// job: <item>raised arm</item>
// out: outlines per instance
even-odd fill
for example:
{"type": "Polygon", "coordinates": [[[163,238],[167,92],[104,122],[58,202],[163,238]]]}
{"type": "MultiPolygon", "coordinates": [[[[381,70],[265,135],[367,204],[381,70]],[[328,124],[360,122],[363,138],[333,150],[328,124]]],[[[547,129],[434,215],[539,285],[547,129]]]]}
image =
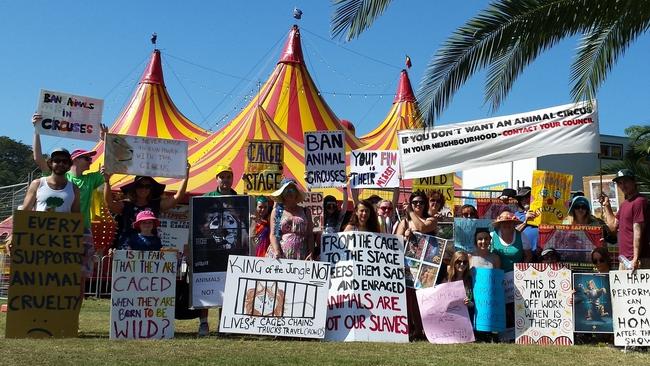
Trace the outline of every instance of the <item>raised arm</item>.
{"type": "Polygon", "coordinates": [[[603,209],[604,215],[604,220],[608,228],[611,232],[615,234],[618,229],[618,222],[613,212],[611,207],[611,203],[608,196],[604,194],[602,194],[599,199],[599,203],[600,202],[603,209]]]}
{"type": "Polygon", "coordinates": [[[122,202],[114,200],[112,194],[110,180],[111,175],[105,172],[105,167],[101,166],[100,171],[104,177],[105,186],[103,192],[104,202],[111,212],[115,214],[121,214],[124,206],[122,202]]]}
{"type": "Polygon", "coordinates": [[[42,120],[42,115],[35,113],[32,117],[32,122],[34,126],[33,149],[33,156],[34,160],[43,173],[49,173],[50,171],[46,160],[43,156],[42,152],[40,135],[36,129],[36,124],[42,120]]]}
{"type": "Polygon", "coordinates": [[[161,211],[165,211],[170,209],[174,207],[183,199],[186,192],[188,182],[190,166],[189,162],[187,162],[186,169],[186,175],[181,184],[180,188],[173,197],[166,197],[161,200],[161,206],[160,204],[161,211]]]}

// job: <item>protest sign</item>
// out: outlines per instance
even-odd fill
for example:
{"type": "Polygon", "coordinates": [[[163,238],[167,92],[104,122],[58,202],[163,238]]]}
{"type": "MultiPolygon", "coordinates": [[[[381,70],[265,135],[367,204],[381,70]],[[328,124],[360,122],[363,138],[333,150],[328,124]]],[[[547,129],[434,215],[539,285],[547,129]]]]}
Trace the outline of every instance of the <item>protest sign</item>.
{"type": "Polygon", "coordinates": [[[515,295],[515,335],[517,344],[566,345],[573,345],[573,319],[571,303],[573,294],[571,283],[571,270],[558,263],[516,263],[514,273],[515,295]]]}
{"type": "Polygon", "coordinates": [[[573,177],[571,174],[566,174],[548,171],[534,170],[533,175],[530,209],[539,215],[527,223],[537,226],[541,224],[561,224],[567,214],[571,198],[571,188],[573,177]]]}
{"type": "Polygon", "coordinates": [[[83,220],[81,214],[46,212],[14,211],[13,222],[11,261],[7,302],[7,315],[5,337],[10,338],[40,338],[51,337],[60,338],[77,336],[80,308],[82,300],[80,295],[81,285],[81,268],[84,251],[83,244],[83,220]]]}
{"type": "Polygon", "coordinates": [[[106,173],[119,173],[131,175],[178,178],[185,178],[187,169],[187,153],[188,145],[187,141],[145,137],[113,134],[107,134],[105,141],[105,153],[104,160],[106,173]]]}
{"type": "Polygon", "coordinates": [[[250,257],[233,255],[229,257],[223,307],[221,313],[220,332],[229,333],[314,338],[324,338],[325,332],[330,264],[325,262],[250,257]]]}
{"type": "Polygon", "coordinates": [[[543,225],[539,225],[539,241],[538,245],[541,249],[552,248],[556,250],[560,257],[560,262],[572,262],[572,268],[581,267],[585,269],[589,269],[593,268],[591,261],[591,252],[594,248],[602,246],[602,226],[574,225],[543,225]]]}
{"type": "Polygon", "coordinates": [[[483,228],[493,230],[492,221],[493,220],[485,219],[455,218],[454,221],[454,246],[456,250],[462,250],[471,254],[475,252],[476,248],[475,241],[475,233],[477,228],[483,228]]]}
{"type": "Polygon", "coordinates": [[[646,309],[650,309],[650,270],[644,269],[645,270],[628,271],[610,271],[609,276],[609,282],[611,290],[611,295],[613,315],[613,321],[614,343],[617,346],[650,346],[650,315],[646,309]]]}
{"type": "Polygon", "coordinates": [[[609,197],[613,213],[616,213],[619,206],[620,197],[624,197],[624,195],[612,180],[616,176],[613,174],[608,175],[598,176],[583,176],[583,191],[585,195],[590,201],[593,214],[597,217],[603,218],[604,214],[599,200],[601,193],[606,195],[609,197]]]}
{"type": "Polygon", "coordinates": [[[513,199],[506,203],[497,198],[477,198],[476,200],[478,215],[480,219],[486,219],[495,220],[504,210],[508,210],[512,212],[516,212],[519,210],[516,201],[513,199]]]}
{"type": "Polygon", "coordinates": [[[408,342],[408,327],[404,278],[404,246],[402,236],[352,231],[333,234],[323,234],[321,242],[321,257],[332,264],[331,270],[326,331],[326,339],[331,340],[389,342],[408,342]]]}
{"type": "Polygon", "coordinates": [[[280,183],[282,180],[282,175],[284,156],[284,151],[283,142],[279,141],[251,140],[247,144],[247,149],[245,171],[242,178],[244,181],[244,192],[251,194],[262,194],[271,193],[280,188],[280,183]]]}
{"type": "Polygon", "coordinates": [[[323,192],[304,192],[305,200],[298,205],[309,210],[312,218],[314,231],[322,231],[323,225],[323,192]]]}
{"type": "Polygon", "coordinates": [[[174,337],[174,324],[177,263],[176,252],[118,250],[113,253],[112,268],[110,339],[168,339],[174,337]]]}
{"type": "Polygon", "coordinates": [[[398,137],[400,160],[404,179],[423,177],[510,162],[516,159],[536,158],[544,155],[579,153],[600,153],[600,139],[596,103],[581,102],[518,114],[496,117],[456,124],[448,124],[435,128],[427,128],[398,131],[398,137]]]}
{"type": "Polygon", "coordinates": [[[190,275],[192,306],[198,308],[221,306],[223,301],[223,293],[226,279],[227,261],[229,255],[250,255],[249,240],[249,225],[252,205],[250,196],[224,196],[210,197],[204,196],[202,197],[192,197],[190,201],[191,222],[190,229],[190,255],[192,262],[190,275]]]}
{"type": "Polygon", "coordinates": [[[189,209],[189,205],[178,205],[171,209],[161,212],[159,216],[160,225],[157,230],[160,237],[163,248],[172,248],[184,253],[185,247],[188,243],[190,231],[189,209]]]}
{"type": "Polygon", "coordinates": [[[37,111],[42,117],[41,121],[35,125],[36,132],[41,134],[76,139],[94,141],[99,141],[100,137],[100,125],[102,120],[103,100],[94,98],[47,90],[41,90],[40,93],[37,111]]]}
{"type": "Polygon", "coordinates": [[[305,160],[305,169],[307,188],[345,187],[347,183],[346,171],[345,148],[344,131],[313,131],[304,134],[305,160]]]}
{"type": "Polygon", "coordinates": [[[399,187],[399,174],[400,170],[398,158],[397,150],[352,150],[350,158],[350,183],[352,188],[392,188],[399,187]]]}
{"type": "Polygon", "coordinates": [[[444,204],[444,207],[439,209],[438,216],[440,222],[440,219],[447,221],[453,221],[454,211],[454,173],[450,173],[448,174],[444,174],[413,179],[412,186],[413,192],[421,191],[428,195],[434,192],[439,193],[444,204]]]}
{"type": "Polygon", "coordinates": [[[573,287],[575,291],[573,304],[574,324],[574,332],[589,333],[613,333],[612,308],[611,293],[609,279],[609,274],[593,273],[573,273],[573,287]]]}
{"type": "Polygon", "coordinates": [[[409,241],[405,243],[406,246],[404,255],[405,259],[405,279],[407,287],[417,289],[422,288],[426,288],[434,286],[444,254],[448,244],[448,240],[415,232],[409,241]]]}
{"type": "Polygon", "coordinates": [[[504,278],[504,272],[500,269],[472,268],[473,292],[475,308],[474,319],[474,326],[477,331],[492,332],[500,332],[504,331],[506,326],[505,307],[505,296],[503,284],[504,278]]]}
{"type": "Polygon", "coordinates": [[[429,342],[435,344],[449,344],[473,342],[475,340],[472,326],[467,307],[464,303],[466,296],[464,285],[462,280],[448,283],[443,283],[431,288],[419,290],[416,293],[419,308],[422,320],[422,325],[426,336],[429,342]]]}

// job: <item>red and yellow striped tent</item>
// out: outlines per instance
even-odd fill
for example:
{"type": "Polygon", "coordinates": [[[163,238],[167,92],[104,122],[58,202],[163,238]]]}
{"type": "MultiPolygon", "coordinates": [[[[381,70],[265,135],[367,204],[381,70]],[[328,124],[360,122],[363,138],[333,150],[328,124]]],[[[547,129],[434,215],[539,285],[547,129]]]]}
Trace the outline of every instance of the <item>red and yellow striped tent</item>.
{"type": "Polygon", "coordinates": [[[397,131],[407,129],[421,128],[423,124],[418,107],[417,102],[412,89],[408,74],[406,70],[402,70],[401,73],[397,90],[392,107],[386,117],[380,125],[372,131],[360,138],[363,145],[362,149],[367,150],[398,150],[397,131]]]}
{"type": "MultiPolygon", "coordinates": [[[[223,129],[215,133],[202,142],[200,149],[191,149],[190,161],[191,167],[187,191],[193,195],[199,195],[216,189],[216,183],[214,167],[220,164],[226,164],[232,166],[234,179],[233,188],[239,193],[244,192],[244,182],[241,178],[245,168],[247,142],[252,139],[274,141],[282,141],[284,145],[284,158],[283,175],[296,180],[304,187],[304,153],[302,141],[297,141],[289,136],[276,125],[262,106],[254,106],[250,113],[247,113],[245,118],[230,123],[223,129]]],[[[159,180],[160,182],[168,185],[166,190],[177,190],[180,181],[176,179],[159,180]]]]}
{"type": "MultiPolygon", "coordinates": [[[[110,133],[181,140],[188,141],[189,145],[193,145],[210,135],[207,131],[193,123],[180,112],[171,99],[166,89],[163,77],[160,50],[154,50],[148,65],[143,74],[137,88],[130,100],[109,130],[110,133]]],[[[104,143],[100,142],[94,149],[98,153],[91,170],[97,170],[99,164],[103,162],[104,143]]],[[[116,175],[110,180],[114,187],[130,181],[128,177],[121,175],[116,175]]]]}

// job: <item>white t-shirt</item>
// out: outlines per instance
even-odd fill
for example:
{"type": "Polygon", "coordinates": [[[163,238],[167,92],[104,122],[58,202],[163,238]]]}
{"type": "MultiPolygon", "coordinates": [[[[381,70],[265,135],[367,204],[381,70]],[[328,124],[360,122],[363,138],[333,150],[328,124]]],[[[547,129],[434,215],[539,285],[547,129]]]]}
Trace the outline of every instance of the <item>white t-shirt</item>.
{"type": "MultiPolygon", "coordinates": [[[[503,246],[508,246],[513,244],[516,238],[517,234],[517,233],[521,236],[522,244],[522,249],[525,250],[531,250],[531,245],[530,241],[527,236],[522,233],[515,230],[515,234],[513,237],[513,241],[511,242],[506,242],[500,235],[498,236],[500,241],[503,246]]],[[[492,231],[490,234],[493,239],[495,235],[497,235],[497,231],[492,231]]]]}

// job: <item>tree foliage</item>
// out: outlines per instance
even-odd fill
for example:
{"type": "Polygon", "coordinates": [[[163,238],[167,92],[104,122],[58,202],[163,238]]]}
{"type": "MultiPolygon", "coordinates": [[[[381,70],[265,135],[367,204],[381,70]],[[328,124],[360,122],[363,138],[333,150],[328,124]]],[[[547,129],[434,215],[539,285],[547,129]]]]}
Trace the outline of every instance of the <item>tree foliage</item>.
{"type": "Polygon", "coordinates": [[[6,136],[0,136],[0,186],[3,186],[26,182],[29,174],[37,168],[33,159],[31,147],[20,142],[12,139],[6,136]]]}

